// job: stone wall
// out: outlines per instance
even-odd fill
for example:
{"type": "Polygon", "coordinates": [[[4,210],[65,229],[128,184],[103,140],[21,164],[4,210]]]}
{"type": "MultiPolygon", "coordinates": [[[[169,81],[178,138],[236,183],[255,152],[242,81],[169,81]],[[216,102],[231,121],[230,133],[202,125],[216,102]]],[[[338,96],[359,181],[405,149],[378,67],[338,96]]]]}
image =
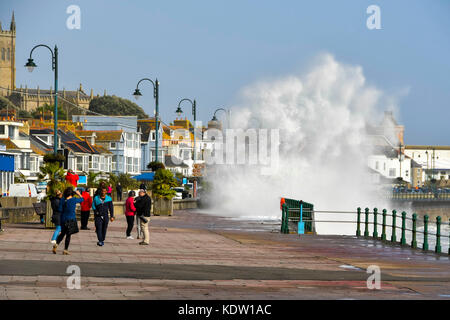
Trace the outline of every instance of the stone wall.
{"type": "Polygon", "coordinates": [[[173,200],[173,210],[196,209],[197,207],[198,209],[198,203],[196,199],[184,199],[182,200],[173,200]]]}

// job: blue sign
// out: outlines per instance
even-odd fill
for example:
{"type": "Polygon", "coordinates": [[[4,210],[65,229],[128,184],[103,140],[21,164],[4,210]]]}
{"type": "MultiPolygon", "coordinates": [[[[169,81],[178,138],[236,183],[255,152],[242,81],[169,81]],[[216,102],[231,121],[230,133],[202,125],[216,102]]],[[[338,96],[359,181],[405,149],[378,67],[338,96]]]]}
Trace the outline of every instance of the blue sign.
{"type": "Polygon", "coordinates": [[[187,178],[183,178],[183,182],[182,183],[183,185],[187,183],[187,178]]]}
{"type": "Polygon", "coordinates": [[[83,175],[79,175],[79,178],[78,183],[81,184],[87,184],[87,176],[83,175]]]}
{"type": "Polygon", "coordinates": [[[0,154],[0,171],[5,171],[14,172],[14,157],[15,156],[11,155],[0,154]]]}

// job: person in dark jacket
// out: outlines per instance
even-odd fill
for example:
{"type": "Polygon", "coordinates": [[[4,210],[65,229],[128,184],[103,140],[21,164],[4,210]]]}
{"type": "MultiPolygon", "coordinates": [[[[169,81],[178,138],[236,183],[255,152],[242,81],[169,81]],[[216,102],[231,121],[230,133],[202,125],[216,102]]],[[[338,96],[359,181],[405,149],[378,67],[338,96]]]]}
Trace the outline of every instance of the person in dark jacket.
{"type": "Polygon", "coordinates": [[[139,196],[136,200],[135,206],[136,210],[136,214],[139,218],[140,222],[141,232],[143,233],[144,237],[143,241],[138,244],[143,245],[149,245],[149,233],[148,226],[150,219],[150,213],[152,204],[151,199],[143,188],[139,192],[139,196]]]}
{"type": "Polygon", "coordinates": [[[123,189],[120,182],[118,182],[116,186],[117,197],[117,201],[122,201],[122,197],[123,189]]]}
{"type": "Polygon", "coordinates": [[[53,214],[52,215],[51,219],[52,223],[56,226],[55,230],[51,239],[51,244],[56,244],[56,240],[61,231],[61,227],[60,218],[61,213],[59,210],[59,206],[62,196],[62,192],[59,190],[55,190],[55,196],[51,197],[50,202],[51,200],[51,206],[53,214]]]}
{"type": "Polygon", "coordinates": [[[107,195],[107,191],[106,187],[102,187],[100,195],[95,196],[92,204],[92,208],[94,212],[95,226],[98,239],[97,246],[103,246],[106,235],[108,224],[108,214],[110,217],[109,219],[112,223],[114,220],[114,209],[112,199],[111,197],[107,195]]]}

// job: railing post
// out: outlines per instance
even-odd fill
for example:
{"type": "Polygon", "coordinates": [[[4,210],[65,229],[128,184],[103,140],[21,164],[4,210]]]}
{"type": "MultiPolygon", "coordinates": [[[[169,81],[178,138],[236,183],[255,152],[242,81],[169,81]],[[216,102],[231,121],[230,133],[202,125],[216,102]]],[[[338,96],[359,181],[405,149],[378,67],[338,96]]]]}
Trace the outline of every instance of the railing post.
{"type": "Polygon", "coordinates": [[[402,213],[402,230],[401,241],[401,245],[406,245],[406,213],[404,210],[402,213]]]}
{"type": "Polygon", "coordinates": [[[283,204],[282,207],[282,215],[281,228],[280,232],[283,233],[284,233],[284,229],[285,217],[285,206],[287,205],[283,204]]]}
{"type": "Polygon", "coordinates": [[[386,217],[387,211],[388,210],[384,209],[382,211],[383,222],[382,220],[382,241],[386,241],[386,217]]]}
{"type": "MultiPolygon", "coordinates": [[[[448,253],[450,256],[450,231],[449,234],[449,246],[448,253]]],[[[449,220],[449,231],[450,229],[450,218],[449,220]]]]}
{"type": "Polygon", "coordinates": [[[357,209],[357,227],[356,236],[361,236],[360,221],[361,209],[359,206],[357,209]]]}
{"type": "Polygon", "coordinates": [[[289,209],[286,205],[285,214],[286,214],[285,219],[285,233],[288,234],[289,234],[289,209]]]}
{"type": "Polygon", "coordinates": [[[427,251],[429,247],[428,244],[428,223],[429,217],[430,216],[426,215],[424,217],[424,235],[423,250],[427,251]]]}
{"type": "Polygon", "coordinates": [[[369,237],[369,232],[368,228],[369,222],[369,208],[365,208],[365,226],[364,237],[369,237]]]}
{"type": "Polygon", "coordinates": [[[413,223],[412,230],[412,238],[411,247],[413,248],[417,248],[417,241],[416,237],[417,229],[416,231],[417,224],[416,226],[417,218],[417,214],[415,213],[413,213],[412,218],[413,223]]]}
{"type": "Polygon", "coordinates": [[[392,213],[392,229],[391,242],[396,242],[396,212],[397,214],[396,210],[393,210],[392,213]]]}
{"type": "Polygon", "coordinates": [[[374,208],[374,213],[373,211],[374,217],[374,225],[373,236],[374,238],[378,238],[377,225],[377,219],[378,209],[376,208],[374,208]]]}
{"type": "Polygon", "coordinates": [[[436,241],[435,252],[437,253],[441,253],[441,243],[440,239],[441,233],[441,218],[439,215],[436,219],[436,241]]]}

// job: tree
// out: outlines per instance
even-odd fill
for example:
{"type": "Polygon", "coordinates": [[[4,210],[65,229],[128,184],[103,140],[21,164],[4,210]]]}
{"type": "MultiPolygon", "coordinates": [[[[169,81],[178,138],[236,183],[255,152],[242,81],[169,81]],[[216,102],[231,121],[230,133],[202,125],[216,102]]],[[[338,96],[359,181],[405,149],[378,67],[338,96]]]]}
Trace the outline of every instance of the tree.
{"type": "Polygon", "coordinates": [[[136,180],[132,178],[130,174],[126,174],[122,173],[118,175],[118,182],[120,182],[124,190],[138,189],[139,187],[139,182],[136,180]]]}
{"type": "MultiPolygon", "coordinates": [[[[46,104],[41,107],[36,108],[32,113],[32,117],[35,119],[38,119],[42,117],[42,115],[50,112],[54,112],[54,105],[53,105],[46,104]]],[[[61,120],[67,120],[67,114],[63,108],[64,107],[59,104],[58,105],[58,119],[61,120]]]]}
{"type": "Polygon", "coordinates": [[[150,117],[143,111],[143,109],[136,104],[129,100],[125,99],[115,96],[103,96],[101,97],[97,97],[91,100],[89,106],[89,110],[95,112],[100,113],[106,115],[127,115],[136,116],[140,119],[145,119],[150,117]]]}
{"type": "Polygon", "coordinates": [[[147,165],[147,168],[152,170],[152,172],[155,172],[160,169],[165,169],[165,168],[164,164],[160,162],[153,161],[151,162],[147,165]]]}
{"type": "Polygon", "coordinates": [[[40,172],[38,176],[39,181],[47,181],[48,192],[47,193],[48,196],[52,196],[56,195],[56,190],[60,190],[62,192],[68,187],[73,187],[69,182],[65,181],[65,173],[64,169],[60,167],[58,162],[47,162],[42,166],[40,168],[40,172]]]}
{"type": "Polygon", "coordinates": [[[84,172],[87,178],[87,187],[90,188],[94,188],[98,186],[98,185],[97,181],[96,183],[97,177],[102,173],[98,172],[88,171],[90,172],[84,172]]]}
{"type": "Polygon", "coordinates": [[[155,174],[153,183],[152,184],[152,195],[157,198],[172,199],[176,195],[176,191],[171,188],[178,186],[177,183],[171,171],[166,169],[159,169],[155,174]]]}

